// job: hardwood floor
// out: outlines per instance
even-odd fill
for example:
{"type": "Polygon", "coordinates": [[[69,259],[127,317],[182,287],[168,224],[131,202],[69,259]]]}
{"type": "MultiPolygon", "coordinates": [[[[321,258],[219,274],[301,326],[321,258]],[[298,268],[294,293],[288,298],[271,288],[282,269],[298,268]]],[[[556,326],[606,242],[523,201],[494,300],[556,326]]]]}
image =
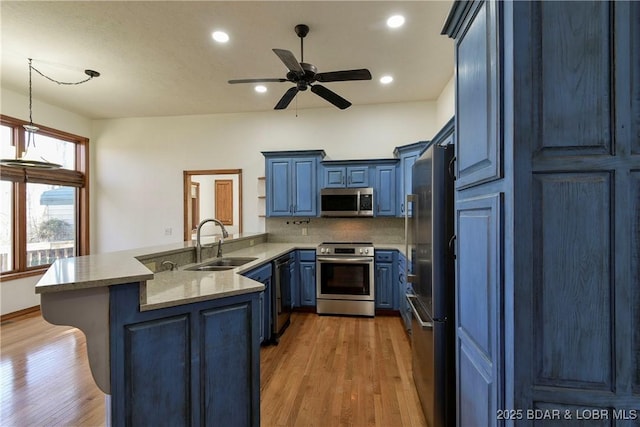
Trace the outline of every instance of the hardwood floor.
{"type": "MultiPolygon", "coordinates": [[[[291,324],[277,346],[264,347],[261,351],[261,426],[386,426],[426,426],[412,379],[410,345],[399,318],[383,316],[368,318],[321,316],[310,313],[294,313],[291,324]]],[[[104,426],[104,396],[94,383],[89,370],[83,333],[74,328],[50,325],[37,313],[3,322],[0,328],[0,426],[104,426]]]]}

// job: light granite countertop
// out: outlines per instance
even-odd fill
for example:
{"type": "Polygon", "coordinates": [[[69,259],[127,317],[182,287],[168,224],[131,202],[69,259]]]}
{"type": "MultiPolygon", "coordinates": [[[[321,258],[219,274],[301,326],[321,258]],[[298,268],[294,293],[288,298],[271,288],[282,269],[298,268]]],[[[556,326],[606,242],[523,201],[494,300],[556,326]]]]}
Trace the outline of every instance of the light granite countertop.
{"type": "MultiPolygon", "coordinates": [[[[233,251],[225,252],[224,257],[251,257],[255,260],[236,268],[220,271],[189,271],[185,269],[196,264],[184,265],[173,271],[163,271],[154,273],[135,257],[167,253],[193,247],[192,241],[168,245],[56,260],[35,287],[35,292],[41,294],[104,287],[128,283],[141,282],[140,303],[140,310],[145,311],[242,294],[263,291],[264,285],[241,275],[255,268],[293,250],[300,249],[315,249],[319,242],[301,243],[262,243],[233,251]]],[[[403,251],[405,246],[394,244],[375,244],[376,249],[390,249],[403,251]]],[[[234,236],[236,240],[250,238],[261,234],[248,233],[234,236]]]]}

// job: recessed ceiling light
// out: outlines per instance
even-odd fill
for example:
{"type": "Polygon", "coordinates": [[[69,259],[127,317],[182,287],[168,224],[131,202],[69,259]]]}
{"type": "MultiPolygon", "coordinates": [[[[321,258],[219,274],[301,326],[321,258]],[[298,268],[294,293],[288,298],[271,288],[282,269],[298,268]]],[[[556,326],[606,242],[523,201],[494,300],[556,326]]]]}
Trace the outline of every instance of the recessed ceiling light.
{"type": "Polygon", "coordinates": [[[388,84],[392,82],[393,81],[393,77],[389,75],[384,75],[386,76],[381,77],[379,81],[383,84],[388,84]]]}
{"type": "Polygon", "coordinates": [[[263,85],[258,85],[254,88],[256,92],[261,93],[265,93],[267,90],[267,88],[263,85]]]}
{"type": "Polygon", "coordinates": [[[388,27],[392,28],[396,28],[400,27],[405,24],[405,20],[404,16],[400,15],[395,15],[390,17],[389,17],[386,22],[388,27]]]}
{"type": "Polygon", "coordinates": [[[212,33],[212,38],[217,42],[221,43],[225,43],[229,41],[229,36],[226,32],[220,31],[216,31],[212,33]]]}

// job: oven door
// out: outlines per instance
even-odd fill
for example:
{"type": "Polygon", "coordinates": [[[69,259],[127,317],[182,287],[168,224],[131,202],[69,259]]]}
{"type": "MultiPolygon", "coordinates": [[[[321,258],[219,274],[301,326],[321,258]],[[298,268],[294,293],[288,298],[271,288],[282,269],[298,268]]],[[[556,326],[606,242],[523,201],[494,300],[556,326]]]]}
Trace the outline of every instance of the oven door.
{"type": "Polygon", "coordinates": [[[317,298],[324,299],[357,300],[374,301],[374,263],[373,257],[324,256],[319,256],[316,258],[317,264],[317,298]]]}

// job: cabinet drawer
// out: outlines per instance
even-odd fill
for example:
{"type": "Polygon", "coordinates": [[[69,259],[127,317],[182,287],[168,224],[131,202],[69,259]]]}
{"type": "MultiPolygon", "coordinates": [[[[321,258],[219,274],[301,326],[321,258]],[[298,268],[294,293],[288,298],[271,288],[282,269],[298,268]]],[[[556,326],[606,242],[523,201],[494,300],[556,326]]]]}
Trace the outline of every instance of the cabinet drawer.
{"type": "Polygon", "coordinates": [[[315,261],[316,259],[316,255],[315,250],[300,250],[299,253],[299,261],[315,261]]]}
{"type": "Polygon", "coordinates": [[[375,261],[378,262],[393,262],[393,251],[383,251],[385,250],[380,251],[376,250],[375,253],[375,261]]]}

